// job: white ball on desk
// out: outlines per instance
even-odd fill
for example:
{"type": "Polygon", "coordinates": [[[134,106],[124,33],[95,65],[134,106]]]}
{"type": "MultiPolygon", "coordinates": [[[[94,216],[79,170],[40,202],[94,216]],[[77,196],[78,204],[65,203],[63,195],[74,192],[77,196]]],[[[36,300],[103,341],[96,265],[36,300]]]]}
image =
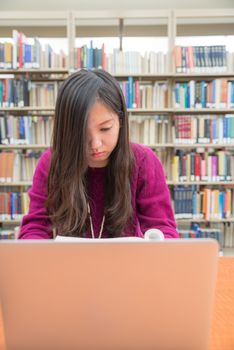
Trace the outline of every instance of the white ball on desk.
{"type": "Polygon", "coordinates": [[[147,240],[153,240],[162,241],[164,240],[164,236],[161,230],[153,228],[148,230],[147,230],[144,235],[144,238],[147,240]]]}

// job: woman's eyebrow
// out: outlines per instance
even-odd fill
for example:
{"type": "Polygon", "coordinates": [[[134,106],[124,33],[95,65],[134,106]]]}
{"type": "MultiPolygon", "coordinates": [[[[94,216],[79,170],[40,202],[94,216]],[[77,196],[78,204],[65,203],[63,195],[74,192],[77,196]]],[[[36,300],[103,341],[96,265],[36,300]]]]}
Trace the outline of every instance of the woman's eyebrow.
{"type": "Polygon", "coordinates": [[[113,118],[106,120],[100,123],[99,125],[102,125],[111,121],[113,121],[113,118]]]}

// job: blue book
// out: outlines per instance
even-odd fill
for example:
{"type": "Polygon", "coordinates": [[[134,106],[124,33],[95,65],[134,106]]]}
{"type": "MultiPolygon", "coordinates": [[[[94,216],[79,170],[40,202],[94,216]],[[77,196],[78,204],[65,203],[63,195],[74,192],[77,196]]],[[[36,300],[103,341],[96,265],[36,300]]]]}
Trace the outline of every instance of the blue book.
{"type": "Polygon", "coordinates": [[[202,108],[206,108],[206,83],[205,81],[201,81],[201,104],[202,108]]]}
{"type": "Polygon", "coordinates": [[[198,238],[199,238],[199,225],[197,223],[193,223],[191,227],[192,229],[195,233],[195,237],[198,238]]]}
{"type": "Polygon", "coordinates": [[[24,64],[25,68],[31,68],[32,66],[32,46],[29,44],[25,44],[24,47],[24,64]]]}
{"type": "Polygon", "coordinates": [[[10,195],[10,217],[11,219],[15,219],[15,193],[11,192],[10,195]]]}
{"type": "Polygon", "coordinates": [[[212,122],[212,141],[217,139],[217,120],[216,118],[214,119],[213,117],[212,122]]]}
{"type": "Polygon", "coordinates": [[[232,80],[231,83],[231,106],[233,109],[234,105],[234,80],[232,80]]]}
{"type": "Polygon", "coordinates": [[[185,99],[186,106],[184,107],[189,108],[191,107],[190,104],[190,88],[189,84],[187,84],[186,89],[186,101],[185,99]]]}
{"type": "Polygon", "coordinates": [[[20,139],[24,140],[25,138],[25,128],[24,119],[25,118],[21,117],[19,119],[19,133],[20,139]]]}
{"type": "Polygon", "coordinates": [[[220,191],[219,194],[219,206],[218,204],[219,212],[219,216],[220,218],[224,218],[224,192],[220,191]]]}
{"type": "Polygon", "coordinates": [[[133,108],[133,77],[129,76],[128,79],[128,108],[133,108]]]}
{"type": "Polygon", "coordinates": [[[179,95],[180,84],[178,83],[176,83],[175,86],[174,90],[175,100],[175,107],[179,107],[180,104],[179,95]]]}
{"type": "Polygon", "coordinates": [[[224,117],[223,120],[223,141],[226,142],[228,141],[228,118],[224,117]]]}

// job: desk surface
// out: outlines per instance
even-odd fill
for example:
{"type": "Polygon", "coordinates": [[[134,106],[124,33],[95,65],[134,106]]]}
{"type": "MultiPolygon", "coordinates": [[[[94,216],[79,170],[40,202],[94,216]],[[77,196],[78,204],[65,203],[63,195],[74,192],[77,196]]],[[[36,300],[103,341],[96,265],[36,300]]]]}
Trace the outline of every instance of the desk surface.
{"type": "MultiPolygon", "coordinates": [[[[234,350],[234,257],[219,257],[218,275],[215,299],[215,303],[213,319],[211,333],[211,341],[209,349],[212,350],[234,350]]],[[[4,348],[4,336],[3,332],[2,319],[0,314],[0,349],[3,350],[4,348]]]]}

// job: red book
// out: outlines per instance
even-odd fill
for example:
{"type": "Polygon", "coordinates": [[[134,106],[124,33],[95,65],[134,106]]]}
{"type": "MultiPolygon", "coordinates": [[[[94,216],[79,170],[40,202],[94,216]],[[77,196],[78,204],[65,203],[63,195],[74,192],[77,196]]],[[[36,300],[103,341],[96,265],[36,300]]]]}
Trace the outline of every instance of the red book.
{"type": "Polygon", "coordinates": [[[200,154],[196,153],[195,156],[195,177],[196,181],[199,181],[200,180],[201,172],[201,159],[200,154]]]}
{"type": "Polygon", "coordinates": [[[9,193],[11,192],[7,193],[7,214],[9,215],[9,219],[12,219],[11,212],[11,193],[9,193]]]}
{"type": "Polygon", "coordinates": [[[21,31],[19,34],[19,68],[23,68],[23,34],[21,31]]]}

